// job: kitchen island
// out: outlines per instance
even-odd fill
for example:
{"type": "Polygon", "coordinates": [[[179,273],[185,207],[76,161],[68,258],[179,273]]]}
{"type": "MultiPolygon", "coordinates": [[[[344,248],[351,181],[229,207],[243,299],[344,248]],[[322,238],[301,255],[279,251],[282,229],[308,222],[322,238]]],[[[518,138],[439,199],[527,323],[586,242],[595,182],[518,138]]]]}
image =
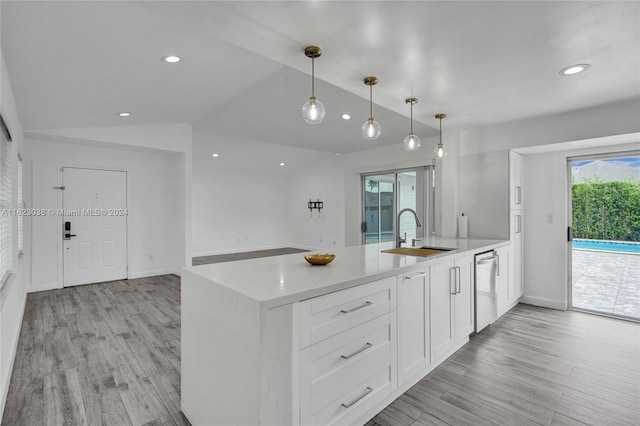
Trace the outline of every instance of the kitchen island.
{"type": "Polygon", "coordinates": [[[182,411],[193,425],[235,425],[359,424],[365,422],[464,344],[473,330],[473,256],[478,253],[509,245],[509,241],[431,238],[423,240],[423,246],[448,248],[453,250],[426,257],[382,253],[391,243],[349,247],[335,250],[336,259],[327,266],[311,266],[298,254],[184,268],[182,275],[182,403],[182,411]]]}

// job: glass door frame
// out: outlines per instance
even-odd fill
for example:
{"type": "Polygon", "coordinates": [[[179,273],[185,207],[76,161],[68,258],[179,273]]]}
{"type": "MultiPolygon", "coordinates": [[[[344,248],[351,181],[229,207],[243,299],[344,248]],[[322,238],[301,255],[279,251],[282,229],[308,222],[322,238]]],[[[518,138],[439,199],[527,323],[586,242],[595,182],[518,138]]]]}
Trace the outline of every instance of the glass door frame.
{"type": "Polygon", "coordinates": [[[631,151],[625,151],[589,154],[567,157],[566,191],[567,207],[566,221],[567,225],[566,232],[566,240],[567,248],[566,263],[567,267],[566,272],[567,286],[566,284],[567,294],[567,309],[607,317],[638,322],[637,318],[598,311],[573,306],[573,250],[572,246],[573,236],[573,206],[572,191],[573,187],[572,170],[572,163],[582,161],[618,158],[623,158],[629,156],[640,156],[640,151],[633,150],[631,151]]]}
{"type": "MultiPolygon", "coordinates": [[[[416,172],[416,203],[418,216],[424,225],[417,229],[417,239],[422,238],[426,235],[431,237],[435,232],[435,165],[424,165],[419,166],[362,173],[360,186],[361,194],[361,224],[366,222],[366,194],[365,185],[367,177],[383,175],[394,175],[393,200],[393,241],[396,241],[398,231],[396,227],[399,199],[398,182],[398,175],[407,172],[416,172]]],[[[363,225],[361,229],[361,241],[363,245],[366,244],[366,232],[363,225]]]]}

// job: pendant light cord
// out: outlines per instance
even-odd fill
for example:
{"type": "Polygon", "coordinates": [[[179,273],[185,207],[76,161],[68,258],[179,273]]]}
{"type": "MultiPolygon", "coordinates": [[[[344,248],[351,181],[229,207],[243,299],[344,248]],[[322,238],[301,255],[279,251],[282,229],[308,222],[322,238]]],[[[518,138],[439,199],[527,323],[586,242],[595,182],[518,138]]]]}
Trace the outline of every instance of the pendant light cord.
{"type": "Polygon", "coordinates": [[[315,97],[314,90],[314,75],[315,71],[314,68],[315,58],[312,57],[312,97],[315,97]]]}
{"type": "Polygon", "coordinates": [[[410,129],[410,133],[413,134],[413,102],[411,102],[410,113],[411,118],[410,129]]]}
{"type": "Polygon", "coordinates": [[[372,108],[372,85],[369,85],[370,89],[370,119],[373,119],[372,108]]]}
{"type": "Polygon", "coordinates": [[[440,145],[442,145],[442,118],[440,118],[440,145]]]}

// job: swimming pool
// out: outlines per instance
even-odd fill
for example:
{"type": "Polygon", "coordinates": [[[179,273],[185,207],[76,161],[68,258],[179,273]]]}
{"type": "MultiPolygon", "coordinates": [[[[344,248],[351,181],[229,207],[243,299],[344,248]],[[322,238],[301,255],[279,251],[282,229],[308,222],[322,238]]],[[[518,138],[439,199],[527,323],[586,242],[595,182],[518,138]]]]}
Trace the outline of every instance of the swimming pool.
{"type": "Polygon", "coordinates": [[[640,243],[636,242],[618,241],[597,240],[585,239],[573,239],[572,244],[572,249],[584,250],[603,251],[629,253],[640,254],[640,243]]]}

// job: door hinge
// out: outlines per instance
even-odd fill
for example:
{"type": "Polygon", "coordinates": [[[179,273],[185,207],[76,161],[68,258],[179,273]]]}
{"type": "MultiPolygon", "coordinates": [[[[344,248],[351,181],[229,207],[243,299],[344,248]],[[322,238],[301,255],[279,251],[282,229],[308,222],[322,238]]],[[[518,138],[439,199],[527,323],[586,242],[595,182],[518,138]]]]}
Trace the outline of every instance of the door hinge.
{"type": "Polygon", "coordinates": [[[568,227],[567,230],[567,241],[570,242],[574,239],[573,238],[572,227],[568,227]]]}
{"type": "Polygon", "coordinates": [[[66,189],[65,186],[55,186],[54,189],[64,190],[66,189]]]}

